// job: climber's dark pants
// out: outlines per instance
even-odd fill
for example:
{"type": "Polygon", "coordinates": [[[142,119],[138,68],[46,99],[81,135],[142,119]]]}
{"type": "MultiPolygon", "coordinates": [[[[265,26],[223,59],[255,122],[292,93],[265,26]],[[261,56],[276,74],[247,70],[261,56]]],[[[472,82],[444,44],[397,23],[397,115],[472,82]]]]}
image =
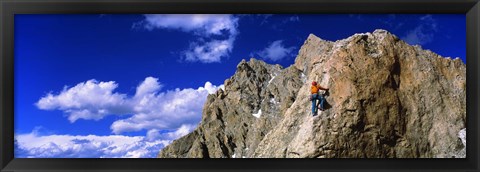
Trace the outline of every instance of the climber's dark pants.
{"type": "Polygon", "coordinates": [[[323,110],[324,108],[324,102],[325,100],[321,95],[317,94],[313,94],[311,95],[312,105],[312,113],[314,113],[314,115],[317,111],[317,100],[321,101],[320,102],[320,106],[323,110]]]}

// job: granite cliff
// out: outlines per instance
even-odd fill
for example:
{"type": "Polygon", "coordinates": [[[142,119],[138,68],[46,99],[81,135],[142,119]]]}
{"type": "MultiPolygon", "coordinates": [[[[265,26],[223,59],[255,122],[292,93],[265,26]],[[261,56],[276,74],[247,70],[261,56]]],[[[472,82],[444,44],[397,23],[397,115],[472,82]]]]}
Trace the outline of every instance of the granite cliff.
{"type": "Polygon", "coordinates": [[[250,158],[254,157],[277,158],[334,158],[338,157],[361,158],[394,158],[465,157],[466,93],[466,65],[459,59],[445,58],[418,46],[411,46],[385,30],[376,30],[372,33],[356,34],[348,38],[334,42],[323,40],[311,34],[301,48],[294,64],[286,68],[278,65],[271,65],[256,59],[244,60],[240,62],[234,75],[224,82],[225,89],[209,95],[203,109],[201,123],[193,132],[173,142],[160,151],[158,157],[165,158],[173,157],[250,158]],[[309,99],[310,83],[315,80],[322,86],[330,88],[326,98],[328,103],[326,111],[320,111],[316,117],[311,115],[311,103],[309,99]]]}

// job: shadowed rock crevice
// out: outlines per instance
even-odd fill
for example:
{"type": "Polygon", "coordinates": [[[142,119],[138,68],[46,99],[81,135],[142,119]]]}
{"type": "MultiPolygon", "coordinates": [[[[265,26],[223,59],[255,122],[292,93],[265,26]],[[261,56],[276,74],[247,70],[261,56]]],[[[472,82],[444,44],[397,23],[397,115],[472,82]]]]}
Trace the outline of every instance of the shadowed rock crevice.
{"type": "Polygon", "coordinates": [[[225,90],[219,90],[214,94],[209,95],[203,109],[202,120],[197,129],[167,146],[159,153],[159,157],[193,157],[238,158],[246,157],[289,158],[398,158],[465,157],[464,134],[466,114],[466,65],[459,59],[445,58],[418,46],[411,46],[385,30],[376,30],[372,33],[356,34],[348,38],[334,42],[323,40],[310,33],[300,50],[293,65],[286,68],[278,65],[271,65],[257,59],[243,60],[238,64],[236,73],[225,81],[225,90]],[[310,83],[315,80],[322,86],[330,88],[325,97],[328,103],[326,111],[319,111],[317,116],[311,116],[310,83]]]}

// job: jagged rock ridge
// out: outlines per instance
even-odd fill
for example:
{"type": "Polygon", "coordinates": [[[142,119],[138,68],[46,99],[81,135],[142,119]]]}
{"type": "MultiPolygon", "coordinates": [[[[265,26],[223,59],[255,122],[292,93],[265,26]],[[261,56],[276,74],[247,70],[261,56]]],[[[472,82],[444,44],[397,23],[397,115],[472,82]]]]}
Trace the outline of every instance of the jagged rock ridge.
{"type": "Polygon", "coordinates": [[[271,65],[256,59],[240,62],[234,75],[225,81],[225,90],[218,90],[215,94],[209,95],[205,104],[201,123],[193,132],[175,141],[160,151],[158,157],[201,157],[236,158],[249,157],[325,158],[344,157],[357,158],[364,157],[371,158],[394,157],[402,158],[437,157],[465,157],[464,129],[466,124],[466,65],[459,59],[445,58],[418,46],[411,46],[385,30],[376,30],[372,33],[356,34],[346,39],[334,42],[322,40],[311,33],[301,48],[294,64],[284,69],[278,65],[271,65]],[[309,97],[310,83],[314,80],[331,90],[326,98],[329,107],[312,118],[309,97]]]}

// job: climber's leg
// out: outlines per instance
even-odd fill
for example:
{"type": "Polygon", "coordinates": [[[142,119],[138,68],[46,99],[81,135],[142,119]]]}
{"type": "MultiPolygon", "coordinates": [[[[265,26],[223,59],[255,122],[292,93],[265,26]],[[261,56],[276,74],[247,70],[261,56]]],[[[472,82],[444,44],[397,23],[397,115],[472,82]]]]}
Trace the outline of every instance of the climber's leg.
{"type": "Polygon", "coordinates": [[[325,110],[324,104],[325,100],[325,98],[324,97],[319,95],[320,103],[320,108],[322,111],[325,110]]]}
{"type": "Polygon", "coordinates": [[[312,96],[311,94],[312,108],[312,115],[315,115],[317,110],[316,107],[317,109],[317,100],[316,102],[317,98],[317,94],[313,94],[312,96]]]}

